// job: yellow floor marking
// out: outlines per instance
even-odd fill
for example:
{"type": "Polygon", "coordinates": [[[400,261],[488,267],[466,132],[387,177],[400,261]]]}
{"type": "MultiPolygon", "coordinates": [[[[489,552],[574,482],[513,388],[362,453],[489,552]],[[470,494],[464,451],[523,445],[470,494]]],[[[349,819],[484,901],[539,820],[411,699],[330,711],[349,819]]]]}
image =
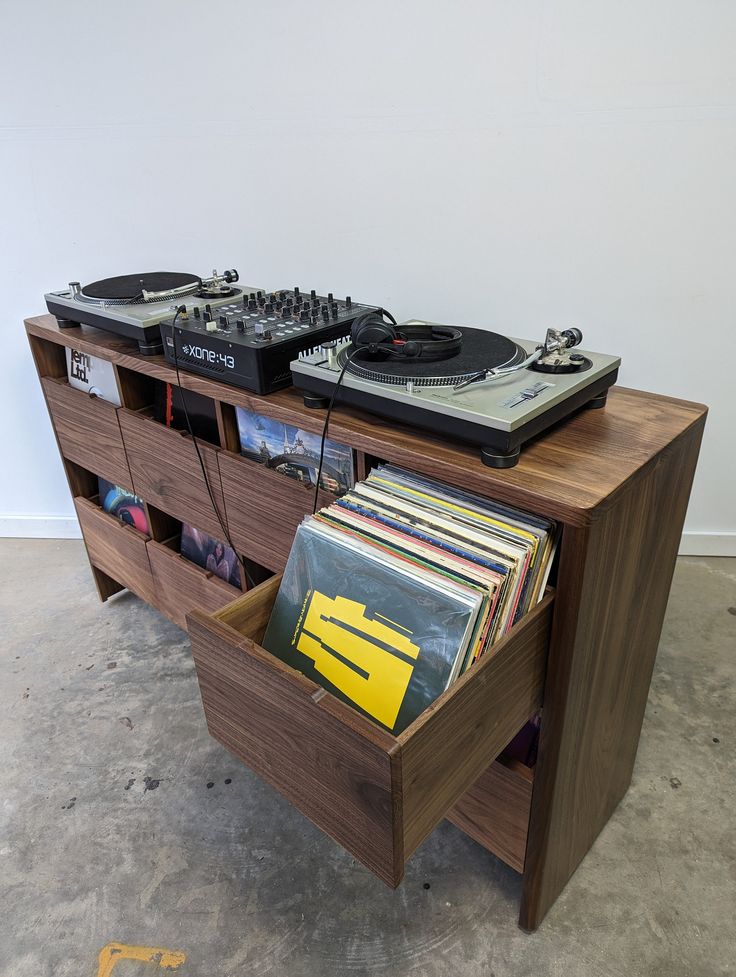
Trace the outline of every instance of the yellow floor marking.
{"type": "Polygon", "coordinates": [[[99,967],[97,977],[108,977],[119,960],[132,960],[157,964],[161,969],[177,970],[186,959],[186,953],[158,947],[126,945],[121,943],[108,943],[100,952],[98,958],[99,967]]]}

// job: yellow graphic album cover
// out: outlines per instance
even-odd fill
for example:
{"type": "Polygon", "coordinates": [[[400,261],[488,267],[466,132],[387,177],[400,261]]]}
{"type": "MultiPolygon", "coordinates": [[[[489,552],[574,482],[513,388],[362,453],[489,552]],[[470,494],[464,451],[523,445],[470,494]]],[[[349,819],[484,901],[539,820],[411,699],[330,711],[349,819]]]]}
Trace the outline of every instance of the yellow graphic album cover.
{"type": "Polygon", "coordinates": [[[262,646],[394,734],[402,731],[448,686],[458,660],[464,658],[480,604],[477,596],[389,555],[345,537],[315,520],[307,520],[299,527],[262,646]]]}

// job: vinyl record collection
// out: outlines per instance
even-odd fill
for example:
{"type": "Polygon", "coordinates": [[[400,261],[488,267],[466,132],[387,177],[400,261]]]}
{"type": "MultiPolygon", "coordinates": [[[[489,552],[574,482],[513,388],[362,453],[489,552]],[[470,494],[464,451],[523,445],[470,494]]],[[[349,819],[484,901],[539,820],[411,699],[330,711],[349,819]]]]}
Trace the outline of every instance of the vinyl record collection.
{"type": "Polygon", "coordinates": [[[385,464],[327,508],[304,520],[298,529],[263,643],[264,647],[393,733],[403,731],[428,705],[493,646],[543,595],[558,537],[555,523],[385,464]]]}

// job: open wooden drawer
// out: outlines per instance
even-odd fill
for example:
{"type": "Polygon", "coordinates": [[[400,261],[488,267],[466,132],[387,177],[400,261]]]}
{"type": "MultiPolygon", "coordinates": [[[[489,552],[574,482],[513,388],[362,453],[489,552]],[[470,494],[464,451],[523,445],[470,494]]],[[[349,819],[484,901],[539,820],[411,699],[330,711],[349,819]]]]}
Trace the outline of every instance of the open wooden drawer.
{"type": "Polygon", "coordinates": [[[277,789],[316,824],[389,885],[398,886],[410,855],[481,775],[541,703],[554,595],[551,591],[492,651],[455,683],[399,736],[391,735],[262,648],[260,643],[282,578],[277,575],[210,616],[195,610],[187,619],[209,733],[277,789]]]}

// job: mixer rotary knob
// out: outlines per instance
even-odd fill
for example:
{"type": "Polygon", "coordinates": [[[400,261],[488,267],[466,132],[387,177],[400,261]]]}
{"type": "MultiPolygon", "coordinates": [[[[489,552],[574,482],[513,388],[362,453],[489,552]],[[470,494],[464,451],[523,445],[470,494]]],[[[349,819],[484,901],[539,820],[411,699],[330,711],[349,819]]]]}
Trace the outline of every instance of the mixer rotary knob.
{"type": "Polygon", "coordinates": [[[271,331],[266,324],[261,322],[257,322],[255,326],[256,338],[260,340],[266,341],[271,339],[272,337],[271,331]]]}

